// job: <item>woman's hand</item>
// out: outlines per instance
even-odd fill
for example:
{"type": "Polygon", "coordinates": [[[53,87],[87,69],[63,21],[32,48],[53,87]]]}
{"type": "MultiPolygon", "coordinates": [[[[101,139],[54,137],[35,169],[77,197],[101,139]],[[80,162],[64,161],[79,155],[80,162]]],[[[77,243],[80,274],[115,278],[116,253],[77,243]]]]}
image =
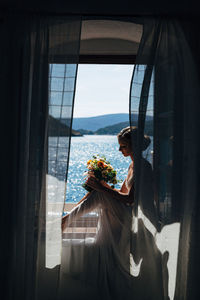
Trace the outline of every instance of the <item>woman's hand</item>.
{"type": "Polygon", "coordinates": [[[103,186],[100,181],[98,181],[95,177],[91,176],[87,179],[86,184],[94,190],[102,192],[104,190],[103,186]]]}
{"type": "Polygon", "coordinates": [[[104,181],[102,180],[99,182],[103,185],[102,186],[108,187],[107,188],[111,189],[111,186],[104,181]]]}

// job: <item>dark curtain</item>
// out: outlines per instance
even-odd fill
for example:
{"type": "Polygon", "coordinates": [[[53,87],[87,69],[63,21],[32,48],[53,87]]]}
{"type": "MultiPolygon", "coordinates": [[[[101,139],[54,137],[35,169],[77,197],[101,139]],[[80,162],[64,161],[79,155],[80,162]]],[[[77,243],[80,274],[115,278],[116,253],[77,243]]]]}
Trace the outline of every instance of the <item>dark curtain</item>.
{"type": "MultiPolygon", "coordinates": [[[[192,280],[196,274],[195,266],[197,262],[196,247],[198,239],[197,233],[198,229],[197,217],[198,207],[198,187],[199,167],[198,148],[199,144],[198,137],[199,120],[198,116],[199,108],[199,81],[196,54],[194,50],[195,37],[191,38],[188,33],[195,28],[193,21],[184,22],[173,19],[145,19],[143,35],[138,53],[132,82],[130,112],[130,119],[131,125],[135,120],[134,111],[139,111],[138,123],[139,133],[138,140],[139,146],[137,156],[137,179],[136,199],[141,210],[156,227],[156,234],[153,238],[155,242],[150,245],[150,241],[147,237],[148,226],[145,227],[144,217],[141,227],[145,229],[144,240],[148,248],[146,255],[151,254],[155,256],[154,246],[158,249],[162,271],[163,292],[165,299],[195,299],[195,284],[192,280]],[[140,183],[140,177],[142,173],[141,153],[144,132],[152,137],[153,147],[152,165],[154,178],[154,202],[157,213],[154,217],[141,196],[143,187],[140,183]]],[[[140,238],[138,233],[138,251],[140,251],[140,238]]]]}
{"type": "Polygon", "coordinates": [[[5,141],[5,161],[8,172],[4,172],[9,185],[4,187],[5,196],[2,202],[1,233],[1,257],[3,261],[3,282],[2,289],[3,299],[34,299],[35,275],[36,269],[40,204],[42,185],[45,184],[43,175],[44,171],[44,149],[46,133],[47,117],[48,89],[48,32],[45,23],[33,18],[8,16],[1,19],[1,24],[0,29],[3,42],[1,46],[0,65],[1,79],[0,83],[1,89],[1,95],[7,111],[6,115],[3,115],[4,125],[5,141]]]}
{"type": "MultiPolygon", "coordinates": [[[[3,105],[2,116],[3,121],[2,125],[4,129],[2,138],[4,146],[3,151],[4,162],[2,171],[6,183],[2,191],[5,195],[2,199],[1,234],[2,284],[1,295],[2,299],[39,299],[41,289],[40,282],[47,293],[42,295],[43,299],[48,299],[48,287],[51,277],[55,285],[49,293],[53,292],[51,296],[55,299],[56,280],[58,275],[58,270],[54,271],[53,278],[45,269],[46,207],[48,179],[49,117],[53,112],[51,105],[55,98],[49,97],[49,64],[64,64],[66,70],[66,64],[75,64],[78,56],[80,32],[80,18],[56,18],[35,16],[15,15],[11,14],[0,18],[0,29],[2,42],[0,49],[0,86],[3,105]]],[[[59,127],[57,138],[61,135],[60,131],[64,126],[67,133],[65,149],[65,160],[60,171],[61,163],[58,159],[55,172],[57,177],[65,183],[67,176],[67,168],[73,108],[73,94],[67,97],[62,96],[63,100],[61,107],[63,117],[67,118],[67,122],[59,127]]],[[[76,78],[76,64],[73,68],[68,67],[68,76],[63,75],[67,82],[65,87],[62,91],[66,92],[71,91],[68,80],[69,72],[74,73],[70,76],[76,78]]],[[[65,187],[61,199],[62,204],[61,211],[64,204],[65,187]]],[[[59,152],[60,145],[58,142],[56,148],[59,152]]]]}

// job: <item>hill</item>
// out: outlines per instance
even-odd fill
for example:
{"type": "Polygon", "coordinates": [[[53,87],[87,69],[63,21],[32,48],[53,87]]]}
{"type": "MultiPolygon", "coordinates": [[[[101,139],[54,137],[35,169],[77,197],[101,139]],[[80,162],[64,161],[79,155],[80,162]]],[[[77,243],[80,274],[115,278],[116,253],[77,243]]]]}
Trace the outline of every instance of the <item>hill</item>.
{"type": "MultiPolygon", "coordinates": [[[[128,126],[129,126],[129,122],[121,122],[110,126],[108,126],[101,128],[96,131],[92,132],[92,131],[83,130],[83,129],[80,130],[81,134],[86,134],[86,135],[90,134],[101,135],[116,135],[124,128],[128,126]]],[[[145,124],[145,134],[152,136],[153,134],[153,121],[151,120],[147,120],[145,124]]],[[[136,123],[132,125],[135,126],[138,124],[136,123]]]]}
{"type": "Polygon", "coordinates": [[[124,128],[128,126],[129,126],[129,122],[128,121],[126,122],[121,122],[113,125],[98,129],[94,134],[101,135],[116,135],[124,128]]]}
{"type": "MultiPolygon", "coordinates": [[[[73,118],[72,128],[75,130],[86,130],[95,132],[96,131],[104,126],[105,127],[114,125],[120,123],[129,121],[129,114],[127,113],[120,113],[116,114],[110,114],[97,116],[93,117],[83,118],[73,118]]],[[[65,123],[69,120],[63,119],[60,121],[64,124],[67,124],[65,123]]],[[[152,120],[152,117],[150,116],[146,116],[147,121],[148,120],[152,120]]],[[[137,121],[138,116],[139,115],[135,114],[135,118],[137,121]]]]}
{"type": "MultiPolygon", "coordinates": [[[[51,116],[49,116],[49,125],[48,132],[49,136],[69,136],[69,127],[64,124],[57,119],[56,119],[51,116]]],[[[72,129],[72,136],[81,136],[83,135],[79,132],[72,129]]]]}
{"type": "Polygon", "coordinates": [[[93,117],[83,118],[74,118],[73,121],[72,128],[76,130],[82,129],[91,131],[95,131],[103,127],[101,126],[110,126],[121,122],[125,122],[129,120],[129,114],[123,113],[120,114],[110,114],[97,116],[93,117]]]}

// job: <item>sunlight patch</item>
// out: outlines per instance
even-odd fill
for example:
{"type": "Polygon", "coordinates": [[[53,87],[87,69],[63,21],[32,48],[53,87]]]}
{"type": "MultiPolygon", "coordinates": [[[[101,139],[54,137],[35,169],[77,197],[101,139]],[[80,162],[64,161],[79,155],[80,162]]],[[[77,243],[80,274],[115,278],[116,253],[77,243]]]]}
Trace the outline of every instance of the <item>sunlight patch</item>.
{"type": "Polygon", "coordinates": [[[133,258],[133,256],[130,252],[130,274],[135,277],[138,277],[140,272],[141,264],[143,260],[142,257],[140,260],[138,264],[136,264],[133,258]]]}

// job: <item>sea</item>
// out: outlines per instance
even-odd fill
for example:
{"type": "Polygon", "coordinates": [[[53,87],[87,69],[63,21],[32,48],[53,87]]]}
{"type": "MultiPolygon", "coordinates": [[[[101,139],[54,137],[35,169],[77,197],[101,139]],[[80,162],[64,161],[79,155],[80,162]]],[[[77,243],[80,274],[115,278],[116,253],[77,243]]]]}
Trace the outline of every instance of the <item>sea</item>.
{"type": "MultiPolygon", "coordinates": [[[[84,172],[87,171],[87,161],[93,157],[93,155],[104,155],[106,158],[117,172],[117,179],[122,181],[126,178],[128,170],[131,160],[129,157],[124,157],[119,150],[119,146],[117,136],[113,135],[85,135],[81,137],[72,137],[71,140],[70,154],[68,174],[66,194],[66,203],[75,203],[81,200],[81,199],[85,194],[86,192],[82,185],[84,182],[84,172]]],[[[152,156],[151,152],[153,146],[153,142],[152,142],[146,152],[143,153],[146,158],[151,162],[152,156]]],[[[122,183],[115,184],[115,188],[120,188],[122,183]]]]}

